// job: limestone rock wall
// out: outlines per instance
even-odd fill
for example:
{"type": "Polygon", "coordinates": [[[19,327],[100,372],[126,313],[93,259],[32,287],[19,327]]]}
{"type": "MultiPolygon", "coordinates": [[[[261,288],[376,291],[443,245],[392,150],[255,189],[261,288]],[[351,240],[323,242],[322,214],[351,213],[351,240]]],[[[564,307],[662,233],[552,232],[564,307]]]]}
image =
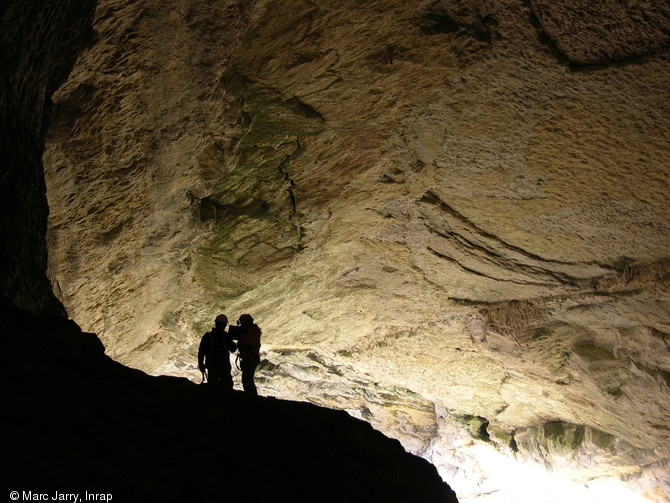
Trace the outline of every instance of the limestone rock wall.
{"type": "Polygon", "coordinates": [[[0,170],[0,225],[3,233],[0,242],[0,292],[1,302],[37,313],[64,313],[62,305],[54,298],[46,275],[47,257],[46,234],[48,213],[42,156],[45,138],[52,110],[51,96],[67,77],[81,47],[89,38],[95,0],[71,0],[56,3],[44,1],[29,2],[13,1],[4,2],[0,10],[0,61],[3,77],[0,87],[0,170]]]}
{"type": "Polygon", "coordinates": [[[670,334],[669,241],[670,63],[667,52],[667,9],[660,3],[563,3],[511,0],[401,2],[344,0],[323,5],[301,0],[282,2],[135,2],[101,1],[94,23],[98,41],[83,54],[67,83],[55,94],[56,112],[45,156],[49,193],[52,266],[62,301],[84,329],[99,332],[111,356],[144,370],[196,377],[196,344],[217,313],[252,313],[263,329],[264,357],[260,378],[264,392],[350,410],[440,466],[443,476],[463,478],[462,493],[483,498],[505,480],[490,481],[479,450],[484,448],[518,461],[531,460],[579,481],[620,480],[639,496],[668,500],[670,334]]]}
{"type": "Polygon", "coordinates": [[[142,357],[133,364],[154,366],[166,359],[184,335],[175,336],[174,328],[180,309],[197,312],[205,291],[192,280],[192,253],[213,212],[214,196],[199,204],[227,170],[229,139],[223,134],[228,121],[235,122],[237,105],[216,91],[221,65],[228,58],[245,23],[246,7],[238,3],[198,2],[188,6],[161,2],[118,2],[99,3],[94,25],[98,42],[83,54],[69,81],[59,90],[50,143],[45,156],[50,183],[59,188],[48,193],[52,216],[49,235],[57,292],[69,308],[72,317],[102,336],[111,354],[131,354],[143,347],[142,357]],[[112,335],[114,344],[104,337],[112,335]]]}
{"type": "Polygon", "coordinates": [[[555,45],[556,49],[574,65],[578,66],[595,65],[605,65],[615,62],[631,60],[665,51],[670,44],[670,8],[666,3],[649,1],[625,2],[606,1],[594,3],[585,0],[566,3],[558,3],[539,0],[531,0],[531,9],[549,42],[555,45]]]}

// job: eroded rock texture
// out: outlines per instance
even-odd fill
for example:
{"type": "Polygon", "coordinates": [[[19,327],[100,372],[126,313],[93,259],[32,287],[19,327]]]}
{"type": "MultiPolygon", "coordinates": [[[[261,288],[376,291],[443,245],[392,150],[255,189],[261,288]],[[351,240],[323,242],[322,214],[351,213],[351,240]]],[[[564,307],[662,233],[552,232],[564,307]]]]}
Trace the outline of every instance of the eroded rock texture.
{"type": "Polygon", "coordinates": [[[536,462],[596,490],[607,481],[621,481],[636,494],[658,501],[668,500],[670,330],[669,259],[670,62],[667,53],[667,10],[663,3],[478,1],[376,2],[199,2],[189,3],[100,1],[95,20],[97,42],[83,53],[69,80],[56,94],[56,112],[45,157],[52,215],[49,234],[53,272],[64,304],[85,329],[100,333],[111,356],[148,371],[195,377],[196,344],[217,313],[252,312],[264,331],[263,392],[347,409],[434,462],[467,500],[506,490],[484,462],[488,454],[536,462]]]}
{"type": "Polygon", "coordinates": [[[633,59],[665,51],[670,44],[670,6],[665,2],[644,1],[624,2],[613,0],[558,2],[531,0],[532,9],[546,35],[564,56],[574,65],[601,65],[633,59]]]}

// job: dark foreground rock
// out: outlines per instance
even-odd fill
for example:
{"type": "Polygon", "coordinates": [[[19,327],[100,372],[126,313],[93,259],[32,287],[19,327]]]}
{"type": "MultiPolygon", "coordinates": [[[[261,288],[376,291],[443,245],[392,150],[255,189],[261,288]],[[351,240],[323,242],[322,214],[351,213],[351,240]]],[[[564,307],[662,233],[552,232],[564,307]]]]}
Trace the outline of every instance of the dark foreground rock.
{"type": "Polygon", "coordinates": [[[15,312],[4,316],[8,331],[4,339],[10,347],[3,370],[2,402],[5,410],[5,464],[9,467],[3,477],[6,492],[58,493],[111,494],[114,501],[311,501],[456,502],[456,497],[428,462],[405,452],[399,442],[386,438],[367,424],[343,412],[324,409],[308,404],[265,398],[250,400],[238,392],[227,400],[185,379],[149,376],[116,363],[104,355],[103,346],[94,334],[82,333],[75,323],[57,317],[41,318],[15,312]]]}

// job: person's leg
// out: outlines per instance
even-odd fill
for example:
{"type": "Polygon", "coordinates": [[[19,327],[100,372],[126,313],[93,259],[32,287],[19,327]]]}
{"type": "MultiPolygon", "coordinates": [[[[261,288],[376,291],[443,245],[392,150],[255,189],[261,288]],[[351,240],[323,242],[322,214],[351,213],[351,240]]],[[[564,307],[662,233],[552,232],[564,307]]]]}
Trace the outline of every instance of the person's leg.
{"type": "Polygon", "coordinates": [[[259,362],[257,359],[251,358],[243,360],[241,364],[242,374],[242,380],[243,388],[246,394],[253,396],[257,396],[258,395],[256,387],[254,381],[254,376],[256,368],[259,362]]]}
{"type": "Polygon", "coordinates": [[[212,365],[211,367],[208,367],[208,383],[214,386],[218,385],[220,384],[221,376],[221,369],[217,366],[212,365]]]}
{"type": "Polygon", "coordinates": [[[222,388],[227,392],[232,392],[233,388],[233,379],[231,373],[231,367],[229,366],[222,370],[221,380],[222,388]]]}

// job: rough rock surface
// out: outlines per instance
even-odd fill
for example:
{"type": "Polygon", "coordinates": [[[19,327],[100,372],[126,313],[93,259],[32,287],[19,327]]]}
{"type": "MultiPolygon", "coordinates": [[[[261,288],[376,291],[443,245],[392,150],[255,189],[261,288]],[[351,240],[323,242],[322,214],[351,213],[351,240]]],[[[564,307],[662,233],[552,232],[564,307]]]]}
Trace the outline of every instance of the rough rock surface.
{"type": "Polygon", "coordinates": [[[658,53],[666,50],[670,45],[670,5],[666,2],[643,1],[627,2],[612,0],[597,1],[579,0],[561,3],[542,0],[530,0],[532,10],[548,38],[556,47],[572,64],[580,66],[591,65],[605,65],[613,62],[624,61],[658,53]]]}
{"type": "Polygon", "coordinates": [[[52,214],[49,233],[54,284],[71,315],[87,330],[99,332],[112,357],[147,371],[195,377],[196,344],[217,313],[252,313],[264,331],[263,391],[346,409],[432,461],[466,499],[504,491],[505,474],[496,479],[481,452],[536,463],[595,489],[606,481],[618,480],[638,496],[662,502],[669,499],[670,419],[670,223],[670,59],[667,53],[667,10],[663,3],[563,2],[508,0],[402,2],[345,0],[324,5],[302,0],[279,2],[100,2],[94,23],[98,41],[83,53],[67,83],[55,94],[57,108],[45,158],[52,214]]]}

